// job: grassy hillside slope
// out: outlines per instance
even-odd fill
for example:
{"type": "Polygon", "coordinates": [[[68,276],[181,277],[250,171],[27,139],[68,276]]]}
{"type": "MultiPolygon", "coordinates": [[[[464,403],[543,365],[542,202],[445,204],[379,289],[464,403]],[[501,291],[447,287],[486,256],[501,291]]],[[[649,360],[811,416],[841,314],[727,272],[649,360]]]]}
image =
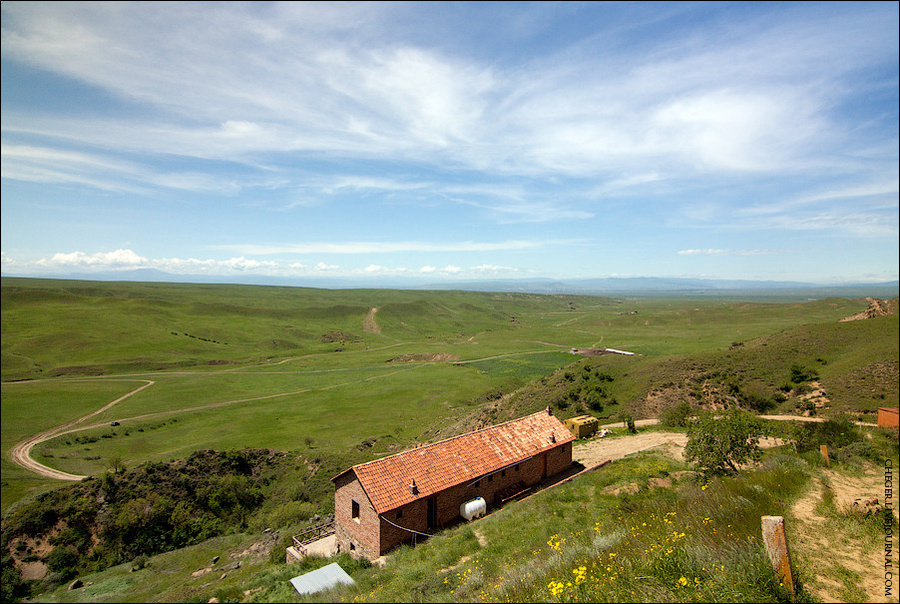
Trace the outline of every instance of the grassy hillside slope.
{"type": "MultiPolygon", "coordinates": [[[[702,364],[719,368],[768,345],[748,343],[806,325],[816,325],[838,342],[844,333],[866,342],[868,350],[855,356],[810,349],[811,363],[821,354],[830,364],[818,370],[846,393],[834,402],[869,409],[896,399],[895,390],[881,385],[896,376],[896,339],[882,338],[896,332],[896,316],[881,319],[884,329],[864,321],[838,323],[839,319],[866,310],[863,300],[829,299],[804,303],[749,303],[732,300],[617,299],[501,293],[368,290],[337,291],[271,287],[121,283],[4,279],[2,316],[3,404],[2,445],[5,452],[27,435],[77,419],[152,379],[155,384],[68,433],[36,447],[33,455],[44,464],[76,474],[103,473],[114,459],[128,466],[185,457],[197,449],[265,448],[314,450],[319,456],[361,447],[371,455],[384,455],[407,446],[555,403],[563,415],[584,411],[610,418],[626,413],[650,417],[660,406],[647,398],[660,388],[679,398],[688,380],[703,380],[692,366],[702,364]],[[562,386],[543,391],[556,371],[580,360],[566,351],[595,346],[632,350],[638,357],[599,357],[594,381],[574,393],[562,386]],[[549,376],[529,393],[515,390],[543,376],[549,376]],[[616,380],[601,383],[601,373],[616,380]]],[[[2,509],[27,495],[58,484],[20,469],[3,456],[2,509]]],[[[751,390],[779,388],[783,379],[766,371],[785,372],[794,353],[786,343],[776,363],[764,355],[750,362],[751,390]]]]}
{"type": "MultiPolygon", "coordinates": [[[[304,564],[286,566],[274,560],[281,557],[280,544],[259,530],[215,539],[191,547],[81,577],[89,586],[69,592],[62,586],[39,601],[79,602],[134,601],[194,601],[291,602],[463,602],[618,601],[781,602],[792,601],[773,571],[760,540],[760,516],[774,514],[787,517],[798,591],[795,601],[866,601],[873,598],[870,584],[880,576],[878,564],[871,569],[819,564],[823,553],[809,545],[819,537],[808,532],[798,500],[817,493],[821,484],[877,474],[881,467],[853,454],[825,469],[818,455],[798,456],[789,448],[769,451],[759,465],[736,476],[699,480],[685,463],[653,451],[636,454],[520,501],[511,503],[480,520],[452,527],[412,548],[404,546],[392,553],[384,569],[340,555],[336,560],[308,559],[304,564]],[[288,579],[335,561],[351,574],[357,584],[303,597],[296,595],[288,579]]],[[[879,553],[883,516],[866,516],[830,499],[815,508],[833,540],[844,550],[879,553]]],[[[896,440],[873,432],[872,450],[897,462],[896,440]]]]}
{"type": "MultiPolygon", "coordinates": [[[[328,514],[332,505],[329,477],[345,466],[553,405],[562,418],[585,412],[612,420],[626,416],[653,417],[681,400],[710,408],[740,406],[760,411],[807,411],[809,392],[821,388],[828,403],[816,412],[848,411],[870,415],[876,407],[898,405],[898,321],[896,315],[842,323],[840,319],[867,310],[866,300],[829,299],[802,303],[745,302],[720,299],[618,299],[520,294],[362,290],[338,291],[261,287],[71,282],[3,279],[2,492],[4,513],[61,482],[37,477],[9,462],[9,448],[28,436],[80,418],[150,380],[154,384],[99,415],[35,447],[33,457],[54,468],[101,477],[124,466],[140,477],[150,468],[175,467],[198,450],[286,450],[297,463],[259,487],[263,499],[215,530],[228,531],[247,527],[295,530],[315,514],[328,514]],[[572,348],[609,347],[636,352],[635,356],[576,357],[567,352],[572,348]]],[[[514,597],[539,597],[532,585],[514,597]]],[[[175,513],[160,503],[165,519],[175,513]]]]}

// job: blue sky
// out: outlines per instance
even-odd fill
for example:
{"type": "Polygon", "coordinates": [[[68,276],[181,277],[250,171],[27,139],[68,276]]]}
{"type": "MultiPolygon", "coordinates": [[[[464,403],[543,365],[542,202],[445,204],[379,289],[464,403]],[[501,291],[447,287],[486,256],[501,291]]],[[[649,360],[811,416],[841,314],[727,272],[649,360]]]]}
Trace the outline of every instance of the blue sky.
{"type": "Polygon", "coordinates": [[[42,275],[146,268],[191,275],[301,277],[436,281],[504,278],[644,276],[803,281],[821,283],[897,280],[898,271],[898,3],[556,3],[151,3],[3,2],[2,12],[2,274],[42,275]]]}

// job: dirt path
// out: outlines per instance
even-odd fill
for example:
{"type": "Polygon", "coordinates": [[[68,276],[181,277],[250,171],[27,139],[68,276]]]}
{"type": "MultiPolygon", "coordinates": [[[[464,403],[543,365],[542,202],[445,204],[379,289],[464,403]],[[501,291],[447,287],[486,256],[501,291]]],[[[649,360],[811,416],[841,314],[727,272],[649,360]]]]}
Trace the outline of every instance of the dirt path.
{"type": "Polygon", "coordinates": [[[381,334],[381,328],[377,323],[375,317],[376,313],[380,310],[376,307],[369,308],[369,310],[364,320],[363,328],[365,333],[381,334]]]}
{"type": "MultiPolygon", "coordinates": [[[[657,447],[665,446],[676,459],[683,460],[683,451],[687,441],[686,434],[670,432],[651,432],[606,440],[597,438],[575,445],[573,459],[587,467],[592,467],[604,461],[620,459],[629,454],[657,447]]],[[[15,445],[10,451],[12,462],[43,477],[60,480],[79,481],[86,477],[51,468],[36,461],[31,457],[31,451],[38,444],[65,434],[102,427],[105,423],[85,424],[87,420],[100,414],[155,383],[151,380],[140,380],[146,383],[97,410],[78,419],[37,434],[15,445]]],[[[221,407],[236,404],[306,393],[312,389],[302,389],[297,391],[226,401],[193,407],[123,418],[119,421],[133,421],[221,407]]],[[[524,354],[540,354],[546,351],[534,351],[523,353],[497,355],[480,359],[456,362],[462,364],[524,354]]],[[[793,416],[760,416],[767,419],[813,421],[824,421],[820,418],[808,418],[793,416]]],[[[659,424],[657,419],[635,421],[637,427],[659,424]]],[[[363,381],[375,380],[409,370],[405,368],[383,375],[367,378],[363,381]]],[[[376,328],[374,316],[378,309],[373,307],[366,318],[376,328]]],[[[609,429],[623,428],[620,422],[601,426],[609,429]]],[[[324,387],[323,389],[338,388],[352,382],[347,382],[324,387]]],[[[760,442],[764,447],[782,444],[775,442],[767,442],[760,442]]]]}
{"type": "MultiPolygon", "coordinates": [[[[672,456],[680,461],[684,461],[683,453],[688,440],[686,433],[658,431],[654,431],[609,438],[595,438],[580,442],[576,441],[573,450],[573,460],[589,468],[608,460],[614,461],[633,453],[658,447],[662,448],[672,456]]],[[[761,438],[759,443],[762,448],[770,448],[784,444],[781,439],[769,438],[761,438]]],[[[657,419],[635,420],[636,427],[651,426],[659,423],[657,419]]],[[[624,430],[622,422],[607,424],[600,427],[620,431],[624,430]]]]}
{"type": "Polygon", "coordinates": [[[97,410],[78,419],[35,435],[13,446],[10,453],[13,462],[26,469],[34,472],[44,477],[61,480],[77,481],[82,480],[86,476],[72,474],[44,466],[31,458],[30,453],[34,446],[68,431],[75,426],[92,417],[96,416],[155,383],[151,380],[141,380],[147,382],[132,391],[118,398],[97,410]]]}
{"type": "MultiPolygon", "coordinates": [[[[36,461],[30,456],[33,447],[42,442],[67,434],[102,427],[107,422],[84,424],[85,420],[104,412],[123,400],[154,384],[153,380],[139,380],[147,383],[95,411],[81,418],[35,435],[15,445],[10,451],[13,463],[47,478],[70,481],[80,481],[87,476],[73,474],[51,468],[36,461]]],[[[208,410],[231,405],[306,393],[315,389],[306,388],[300,390],[219,402],[199,406],[145,414],[118,419],[121,422],[132,421],[169,416],[194,411],[208,410]]],[[[369,382],[412,370],[422,366],[417,364],[380,375],[364,378],[361,382],[369,382]]],[[[356,379],[323,387],[320,390],[329,390],[357,383],[356,379]]]]}
{"type": "MultiPolygon", "coordinates": [[[[824,602],[852,602],[861,600],[875,602],[897,602],[895,590],[893,599],[885,596],[885,554],[883,541],[868,536],[854,523],[821,515],[822,509],[818,507],[822,499],[822,479],[811,481],[807,491],[792,507],[792,524],[788,526],[788,536],[791,542],[792,555],[805,570],[804,585],[814,598],[824,602]]],[[[833,491],[835,508],[840,511],[857,507],[863,502],[875,499],[884,504],[884,471],[874,466],[860,474],[850,475],[825,469],[823,478],[833,491]]],[[[893,547],[892,568],[897,569],[897,548],[893,547]]]]}
{"type": "MultiPolygon", "coordinates": [[[[687,435],[680,433],[655,431],[620,437],[603,439],[597,438],[581,443],[576,442],[573,448],[573,459],[586,467],[590,468],[608,460],[612,461],[620,459],[627,455],[652,448],[665,446],[668,451],[679,460],[683,460],[682,454],[687,441],[687,435]]],[[[616,424],[620,429],[622,424],[616,424]]]]}

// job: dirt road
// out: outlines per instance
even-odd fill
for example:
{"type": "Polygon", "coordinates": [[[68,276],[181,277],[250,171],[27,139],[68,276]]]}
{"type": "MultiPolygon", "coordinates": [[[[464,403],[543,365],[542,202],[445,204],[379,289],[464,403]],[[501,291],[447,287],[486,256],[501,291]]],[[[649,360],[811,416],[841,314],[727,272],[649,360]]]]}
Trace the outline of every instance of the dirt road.
{"type": "MultiPolygon", "coordinates": [[[[576,444],[573,450],[573,459],[588,468],[608,460],[617,460],[629,454],[657,447],[665,447],[676,459],[683,460],[683,451],[687,441],[686,434],[670,432],[651,432],[609,439],[597,438],[576,444]]],[[[100,414],[155,383],[151,380],[127,380],[146,382],[141,386],[118,398],[97,410],[78,419],[35,435],[15,445],[10,451],[12,461],[18,465],[41,476],[58,480],[81,481],[85,476],[73,474],[51,468],[32,459],[30,455],[33,448],[38,444],[67,433],[98,427],[104,424],[87,425],[85,421],[100,414]]],[[[127,418],[133,420],[174,414],[182,412],[214,408],[234,404],[298,394],[309,391],[305,389],[299,391],[214,403],[197,407],[149,414],[127,418]]],[[[810,421],[815,422],[824,419],[792,416],[760,416],[765,419],[810,421]]],[[[640,427],[658,424],[656,419],[636,420],[635,425],[640,427]]],[[[778,446],[782,442],[771,439],[762,439],[760,444],[764,447],[778,446]]],[[[600,427],[619,431],[623,430],[622,422],[600,427]]],[[[374,313],[378,310],[374,308],[370,310],[374,322],[374,313]]],[[[539,354],[544,351],[536,351],[522,354],[539,354]]],[[[344,385],[337,384],[324,388],[328,389],[344,385]]],[[[498,355],[489,359],[512,355],[498,355]]],[[[459,361],[460,364],[475,361],[459,361]]],[[[377,378],[369,377],[365,381],[377,378]]],[[[875,424],[861,424],[871,426],[875,424]]]]}
{"type": "MultiPolygon", "coordinates": [[[[659,447],[679,461],[684,461],[683,453],[688,440],[687,435],[683,433],[656,431],[606,438],[594,438],[586,441],[576,442],[573,448],[573,460],[589,468],[593,467],[607,460],[614,461],[633,453],[659,447]]],[[[762,448],[770,448],[784,444],[782,439],[765,437],[760,439],[759,443],[762,448]]],[[[600,427],[613,430],[622,435],[625,430],[621,421],[614,424],[608,424],[600,427]]],[[[636,427],[651,426],[659,423],[657,419],[635,420],[636,427]]],[[[769,416],[770,419],[811,419],[791,416],[769,416]]]]}
{"type": "Polygon", "coordinates": [[[366,333],[380,334],[381,332],[380,326],[377,324],[375,316],[379,309],[378,307],[373,307],[369,309],[364,320],[363,328],[366,333]]]}
{"type": "Polygon", "coordinates": [[[72,474],[44,466],[31,458],[30,453],[34,446],[68,431],[75,426],[92,417],[96,416],[155,383],[151,380],[137,380],[145,382],[143,385],[111,402],[95,411],[78,419],[35,435],[13,446],[10,453],[13,462],[22,467],[44,477],[61,480],[77,481],[82,480],[86,476],[72,474]]]}
{"type": "MultiPolygon", "coordinates": [[[[687,437],[684,433],[664,432],[648,432],[612,438],[596,438],[583,442],[576,442],[573,448],[573,460],[580,463],[588,469],[607,460],[614,461],[636,452],[658,447],[665,447],[679,460],[683,459],[682,453],[687,442],[687,437]]],[[[621,424],[616,424],[622,431],[621,424]]]]}

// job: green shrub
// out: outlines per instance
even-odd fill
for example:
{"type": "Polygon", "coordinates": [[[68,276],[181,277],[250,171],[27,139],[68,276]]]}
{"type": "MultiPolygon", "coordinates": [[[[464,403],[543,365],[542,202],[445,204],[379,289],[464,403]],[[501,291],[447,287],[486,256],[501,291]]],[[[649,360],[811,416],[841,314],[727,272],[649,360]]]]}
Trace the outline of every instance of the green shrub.
{"type": "Polygon", "coordinates": [[[817,370],[805,367],[797,363],[793,363],[790,368],[790,381],[795,384],[799,384],[815,380],[819,377],[817,370]]]}
{"type": "Polygon", "coordinates": [[[798,452],[818,450],[821,445],[826,445],[833,451],[847,446],[861,439],[859,428],[848,415],[828,419],[822,423],[808,422],[797,425],[794,429],[794,438],[798,452]]]}
{"type": "Polygon", "coordinates": [[[72,548],[68,546],[56,546],[42,559],[50,571],[60,573],[68,577],[76,575],[75,567],[78,562],[78,556],[76,551],[72,548]]]}
{"type": "Polygon", "coordinates": [[[883,458],[879,450],[872,443],[864,441],[858,441],[849,444],[836,450],[832,455],[837,461],[846,462],[860,458],[875,462],[880,462],[883,458]]]}
{"type": "Polygon", "coordinates": [[[659,420],[661,425],[672,428],[683,428],[687,426],[688,419],[692,413],[692,406],[686,401],[681,401],[675,405],[667,408],[660,414],[659,420]]]}
{"type": "Polygon", "coordinates": [[[706,475],[736,473],[740,465],[760,458],[761,452],[758,442],[764,431],[762,422],[747,412],[732,409],[719,416],[709,413],[702,413],[700,417],[690,422],[687,427],[688,442],[685,448],[685,459],[695,461],[699,469],[706,475]]]}

